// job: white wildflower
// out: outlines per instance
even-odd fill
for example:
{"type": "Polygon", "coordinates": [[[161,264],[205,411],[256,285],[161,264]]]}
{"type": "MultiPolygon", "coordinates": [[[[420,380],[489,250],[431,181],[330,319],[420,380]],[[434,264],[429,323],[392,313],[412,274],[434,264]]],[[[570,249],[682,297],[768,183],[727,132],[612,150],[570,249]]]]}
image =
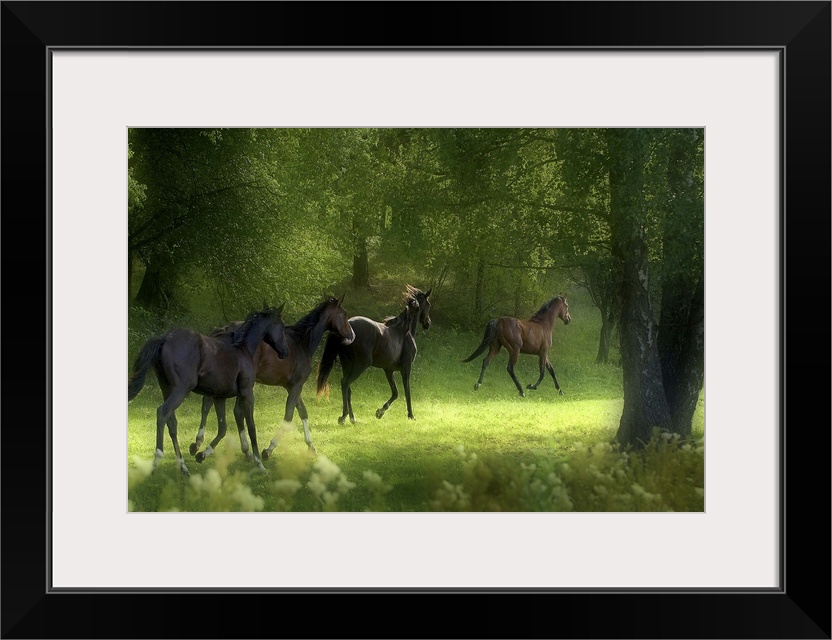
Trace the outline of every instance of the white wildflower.
{"type": "Polygon", "coordinates": [[[254,495],[249,487],[242,484],[237,484],[231,492],[231,498],[240,505],[243,511],[258,511],[264,509],[264,502],[263,498],[254,495]]]}
{"type": "Polygon", "coordinates": [[[307,486],[312,493],[316,496],[320,497],[326,490],[326,483],[322,479],[319,474],[313,473],[308,481],[307,486]]]}
{"type": "Polygon", "coordinates": [[[342,494],[346,494],[350,490],[356,486],[355,484],[347,479],[346,475],[343,474],[338,477],[337,487],[338,493],[342,494]]]}
{"type": "Polygon", "coordinates": [[[321,455],[315,460],[314,467],[318,472],[320,474],[321,480],[324,484],[328,483],[339,475],[341,471],[339,467],[333,462],[323,455],[321,455]]]}
{"type": "Polygon", "coordinates": [[[273,482],[272,485],[275,492],[277,494],[284,497],[288,497],[292,495],[301,487],[301,483],[299,481],[292,479],[282,479],[273,482]]]}

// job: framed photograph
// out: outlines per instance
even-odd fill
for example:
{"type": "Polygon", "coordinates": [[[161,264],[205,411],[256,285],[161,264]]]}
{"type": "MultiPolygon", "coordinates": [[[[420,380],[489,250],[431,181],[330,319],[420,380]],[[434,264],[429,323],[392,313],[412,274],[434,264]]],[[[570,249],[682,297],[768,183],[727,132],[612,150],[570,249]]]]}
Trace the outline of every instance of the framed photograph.
{"type": "Polygon", "coordinates": [[[2,2],[3,108],[4,299],[10,314],[30,322],[6,325],[3,450],[2,632],[3,638],[128,637],[421,637],[830,638],[829,428],[817,415],[827,416],[828,373],[819,375],[816,353],[829,354],[828,334],[809,313],[829,290],[830,184],[830,2],[252,3],[2,2]],[[703,513],[328,513],[128,513],[126,503],[124,380],[127,370],[127,130],[134,128],[655,128],[704,130],[706,367],[706,507],[703,513]],[[379,622],[348,623],[338,614],[306,616],[306,631],[276,612],[360,603],[384,607],[379,622]],[[436,624],[444,619],[459,621],[449,633],[436,624]],[[427,615],[413,616],[413,606],[424,603],[427,615]],[[387,615],[405,627],[391,632],[387,615]],[[231,610],[233,601],[258,610],[231,610]]]}

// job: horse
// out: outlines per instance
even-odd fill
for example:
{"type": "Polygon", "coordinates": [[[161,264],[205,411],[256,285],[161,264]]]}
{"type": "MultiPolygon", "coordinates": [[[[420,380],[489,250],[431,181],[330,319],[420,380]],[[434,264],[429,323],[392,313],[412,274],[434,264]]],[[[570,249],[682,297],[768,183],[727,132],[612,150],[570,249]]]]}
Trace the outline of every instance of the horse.
{"type": "MultiPolygon", "coordinates": [[[[267,449],[262,450],[262,460],[267,460],[278,443],[281,436],[290,424],[296,408],[302,420],[306,443],[309,451],[315,455],[316,450],[312,442],[308,421],[308,413],[301,397],[301,391],[312,370],[312,358],[325,332],[330,331],[330,338],[349,345],[356,337],[348,321],[346,312],[342,305],[344,296],[339,298],[328,297],[295,323],[286,327],[284,333],[288,347],[288,356],[277,358],[273,351],[260,346],[255,354],[256,381],[261,384],[284,387],[288,392],[283,423],[267,449]]],[[[203,441],[208,414],[215,399],[207,395],[203,398],[201,423],[195,442],[190,445],[190,452],[200,463],[212,453],[217,444],[225,435],[225,422],[220,418],[217,435],[204,452],[197,452],[203,441]]],[[[217,333],[223,333],[233,329],[239,322],[228,325],[217,333]]]]}
{"type": "Polygon", "coordinates": [[[338,420],[339,424],[343,424],[348,414],[352,424],[356,423],[351,402],[351,384],[370,366],[380,368],[384,371],[392,393],[390,399],[376,411],[376,417],[380,419],[399,395],[393,372],[400,371],[404,387],[408,418],[414,419],[411,402],[410,378],[412,366],[417,352],[415,337],[419,323],[426,331],[431,326],[429,297],[431,290],[424,292],[407,284],[402,299],[405,308],[398,316],[385,318],[381,323],[361,315],[348,319],[357,337],[351,345],[340,344],[331,337],[327,340],[319,367],[317,379],[317,392],[319,396],[328,389],[327,379],[336,359],[340,360],[342,368],[341,386],[343,407],[342,414],[338,420]]]}
{"type": "Polygon", "coordinates": [[[548,353],[552,343],[552,337],[555,321],[559,317],[566,326],[571,322],[566,296],[559,295],[546,302],[529,320],[525,321],[509,316],[502,316],[487,323],[483,339],[475,351],[461,362],[469,362],[488,349],[488,353],[483,360],[481,373],[473,389],[478,390],[481,386],[485,370],[493,358],[505,347],[509,355],[507,370],[521,397],[526,397],[523,388],[515,374],[514,367],[520,354],[538,355],[540,375],[536,383],[527,385],[527,389],[536,390],[543,379],[546,369],[552,375],[556,389],[560,395],[564,395],[556,377],[554,369],[548,357],[548,353]]]}
{"type": "Polygon", "coordinates": [[[164,458],[163,445],[164,427],[166,423],[179,467],[183,475],[190,475],[181,453],[177,437],[177,422],[175,411],[191,391],[216,400],[218,417],[225,429],[225,399],[236,397],[234,412],[243,451],[248,461],[252,459],[244,432],[246,425],[254,453],[253,458],[260,470],[265,470],[258,454],[253,408],[254,404],[253,388],[256,375],[255,354],[262,350],[280,358],[287,358],[290,354],[282,318],[284,304],[277,309],[267,307],[259,311],[253,311],[232,331],[219,336],[207,336],[189,329],[175,329],[163,336],[151,338],[142,347],[134,363],[128,386],[128,401],[135,398],[144,385],[147,372],[152,364],[164,398],[157,410],[157,437],[153,468],[164,458]]]}

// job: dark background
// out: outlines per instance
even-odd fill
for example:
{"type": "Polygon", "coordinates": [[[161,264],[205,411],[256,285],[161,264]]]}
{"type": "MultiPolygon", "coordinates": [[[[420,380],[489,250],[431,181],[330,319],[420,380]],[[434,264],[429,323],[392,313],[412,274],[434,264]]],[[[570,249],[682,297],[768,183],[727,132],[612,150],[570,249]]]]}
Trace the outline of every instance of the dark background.
{"type": "MultiPolygon", "coordinates": [[[[830,512],[816,509],[830,503],[829,366],[829,349],[830,273],[830,2],[423,2],[419,3],[149,2],[2,2],[2,193],[2,301],[8,313],[2,359],[2,563],[2,638],[28,638],[437,637],[570,638],[830,638],[830,512]],[[783,545],[781,588],[773,591],[449,592],[421,592],[147,593],[50,593],[48,568],[50,383],[50,324],[48,277],[48,48],[70,47],[474,47],[767,48],[783,50],[784,166],[782,290],[807,310],[818,304],[820,318],[783,316],[782,363],[783,545]]],[[[211,532],[201,541],[155,538],[160,571],[185,571],[189,562],[210,561],[211,532]]],[[[280,556],[258,558],[265,571],[280,571],[280,556]]],[[[685,553],[665,540],[657,540],[657,554],[685,553]]],[[[304,553],[303,540],[293,540],[288,552],[304,553]]],[[[72,427],[84,438],[84,415],[72,427]]],[[[232,541],[242,551],[246,541],[232,541]]]]}

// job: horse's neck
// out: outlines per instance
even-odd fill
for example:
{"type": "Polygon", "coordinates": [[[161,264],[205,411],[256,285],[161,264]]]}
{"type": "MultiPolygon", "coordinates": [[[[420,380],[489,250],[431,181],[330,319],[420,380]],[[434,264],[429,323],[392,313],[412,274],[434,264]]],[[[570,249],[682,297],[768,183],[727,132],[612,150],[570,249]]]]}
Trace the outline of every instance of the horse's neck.
{"type": "Polygon", "coordinates": [[[549,311],[545,316],[543,323],[544,327],[549,331],[552,331],[553,329],[561,307],[563,303],[560,301],[556,301],[551,307],[549,311]]]}
{"type": "Polygon", "coordinates": [[[325,321],[323,315],[316,324],[303,330],[295,328],[290,329],[293,336],[298,344],[304,347],[306,351],[310,354],[314,353],[321,341],[325,330],[325,321]]]}
{"type": "Polygon", "coordinates": [[[415,337],[418,328],[419,320],[419,313],[411,313],[409,321],[409,329],[411,334],[415,337]]]}
{"type": "Polygon", "coordinates": [[[260,323],[254,327],[247,333],[243,342],[243,346],[248,354],[253,357],[263,339],[264,336],[269,327],[269,325],[265,323],[260,323]]]}

